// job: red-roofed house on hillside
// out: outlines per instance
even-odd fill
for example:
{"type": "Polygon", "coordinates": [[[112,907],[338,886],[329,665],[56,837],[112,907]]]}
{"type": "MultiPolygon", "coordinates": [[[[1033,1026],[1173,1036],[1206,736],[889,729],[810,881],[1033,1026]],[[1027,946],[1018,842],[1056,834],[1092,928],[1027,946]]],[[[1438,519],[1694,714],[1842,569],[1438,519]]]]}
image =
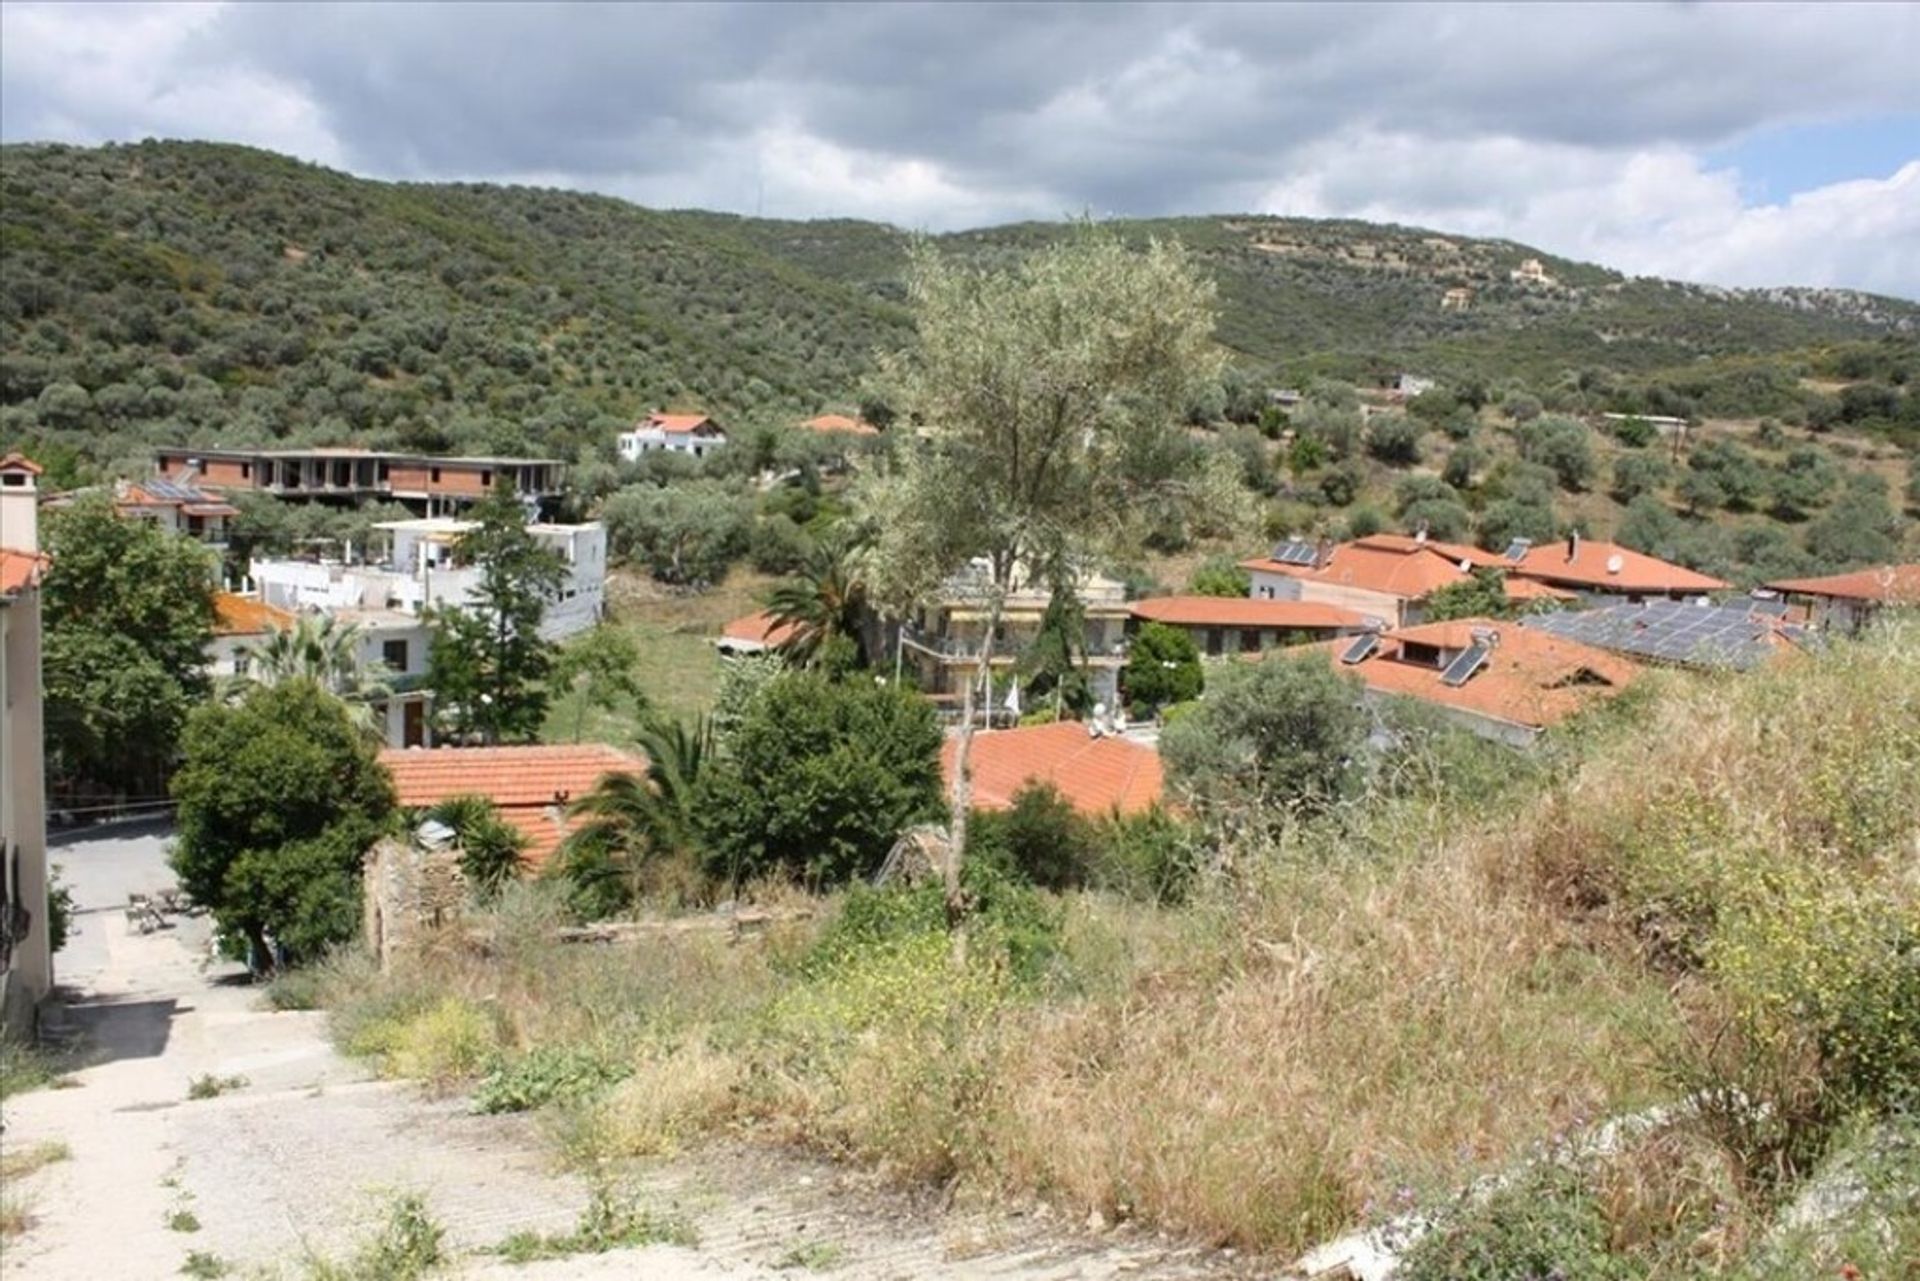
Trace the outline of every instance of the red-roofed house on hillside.
{"type": "Polygon", "coordinates": [[[728,440],[726,431],[708,415],[700,413],[677,414],[653,411],[637,422],[632,429],[619,435],[618,448],[622,459],[631,462],[650,452],[675,452],[700,457],[726,444],[728,440]]]}
{"type": "Polygon", "coordinates": [[[1468,580],[1469,574],[1457,557],[1424,540],[1390,535],[1374,535],[1344,543],[1290,540],[1275,547],[1270,555],[1240,562],[1250,575],[1250,596],[1257,600],[1296,601],[1336,606],[1368,617],[1390,627],[1419,622],[1423,603],[1434,591],[1468,580]]]}
{"type": "Polygon", "coordinates": [[[1631,604],[1650,599],[1696,597],[1731,587],[1729,583],[1613,543],[1583,539],[1576,532],[1564,540],[1535,546],[1519,543],[1502,554],[1480,552],[1476,565],[1504,569],[1511,578],[1526,578],[1585,596],[1623,597],[1631,604]]]}
{"type": "Polygon", "coordinates": [[[50,564],[38,545],[38,479],[43,469],[21,454],[10,452],[0,459],[0,1033],[30,1041],[35,1031],[37,1009],[52,990],[53,968],[48,905],[39,585],[50,564]]]}
{"type": "Polygon", "coordinates": [[[1399,628],[1380,635],[1332,642],[1315,648],[1340,671],[1354,672],[1364,683],[1371,698],[1403,696],[1429,703],[1481,736],[1519,746],[1533,742],[1544,730],[1624,690],[1642,669],[1617,654],[1507,622],[1471,619],[1399,628]]]}
{"type": "Polygon", "coordinates": [[[1318,602],[1195,595],[1144,598],[1130,604],[1129,634],[1150,621],[1185,630],[1203,654],[1212,657],[1242,653],[1255,653],[1281,646],[1298,645],[1359,633],[1377,625],[1372,619],[1354,610],[1318,602]]]}
{"type": "MultiPolygon", "coordinates": [[[[1164,776],[1159,753],[1149,746],[1114,735],[1097,733],[1087,724],[1065,721],[975,734],[970,753],[973,807],[990,811],[1011,808],[1015,795],[1029,784],[1049,783],[1081,813],[1091,817],[1136,814],[1160,803],[1164,793],[1164,776]]],[[[949,790],[953,783],[957,742],[949,738],[942,748],[942,768],[949,790]]]]}
{"type": "Polygon", "coordinates": [[[114,509],[123,518],[148,520],[173,535],[190,537],[216,548],[223,548],[227,542],[228,522],[240,512],[220,495],[206,491],[187,481],[157,478],[137,483],[120,481],[115,487],[114,509]]]}
{"type": "Polygon", "coordinates": [[[400,806],[424,809],[456,796],[479,795],[493,802],[502,818],[528,838],[524,855],[530,868],[539,868],[573,829],[576,821],[567,816],[568,805],[588,793],[606,773],[645,771],[646,759],[603,744],[382,750],[379,759],[392,776],[400,806]]]}
{"type": "Polygon", "coordinates": [[[770,611],[764,610],[732,620],[725,625],[720,636],[714,642],[717,650],[726,657],[777,650],[791,638],[797,629],[793,623],[778,623],[770,611]]]}
{"type": "Polygon", "coordinates": [[[1769,588],[1808,608],[1810,620],[1820,627],[1856,632],[1885,608],[1920,609],[1920,563],[1883,566],[1830,576],[1784,580],[1767,584],[1769,588]]]}

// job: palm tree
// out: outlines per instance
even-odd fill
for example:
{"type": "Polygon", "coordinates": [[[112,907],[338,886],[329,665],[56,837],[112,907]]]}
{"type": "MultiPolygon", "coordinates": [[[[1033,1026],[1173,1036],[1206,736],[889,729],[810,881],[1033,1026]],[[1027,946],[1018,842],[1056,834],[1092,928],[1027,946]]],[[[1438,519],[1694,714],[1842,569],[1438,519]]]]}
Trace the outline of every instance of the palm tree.
{"type": "Polygon", "coordinates": [[[523,833],[506,822],[491,799],[477,795],[461,795],[444,799],[427,811],[424,817],[443,824],[454,831],[461,848],[461,866],[476,894],[483,899],[495,898],[503,886],[523,869],[528,838],[523,833]]]}
{"type": "Polygon", "coordinates": [[[596,901],[630,902],[652,866],[672,860],[692,861],[699,856],[701,843],[696,822],[696,788],[714,750],[710,728],[704,718],[691,724],[652,722],[635,737],[648,762],[643,773],[623,771],[604,774],[591,790],[571,803],[569,815],[585,819],[563,842],[556,868],[596,901]],[[619,881],[617,893],[606,883],[619,881]]]}
{"type": "Polygon", "coordinates": [[[356,624],[342,623],[332,615],[300,615],[291,629],[273,628],[265,640],[248,651],[260,682],[271,685],[298,679],[313,681],[345,703],[356,726],[369,734],[380,735],[373,709],[393,696],[390,672],[382,662],[361,663],[362,632],[356,624]]]}
{"type": "Polygon", "coordinates": [[[813,666],[828,659],[840,638],[851,642],[857,667],[867,663],[860,632],[867,598],[867,587],[858,539],[842,528],[822,538],[809,552],[798,575],[772,590],[768,599],[768,611],[775,623],[791,629],[779,648],[782,655],[797,666],[813,666]]]}

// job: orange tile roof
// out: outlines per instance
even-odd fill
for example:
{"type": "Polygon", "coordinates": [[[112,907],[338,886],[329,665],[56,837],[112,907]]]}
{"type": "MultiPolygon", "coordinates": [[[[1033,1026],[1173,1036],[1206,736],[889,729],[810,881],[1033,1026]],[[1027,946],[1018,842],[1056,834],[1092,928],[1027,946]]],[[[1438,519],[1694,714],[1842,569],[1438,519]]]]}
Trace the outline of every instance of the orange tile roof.
{"type": "Polygon", "coordinates": [[[1312,602],[1187,595],[1146,598],[1132,603],[1128,608],[1133,617],[1172,625],[1317,630],[1365,628],[1369,621],[1363,614],[1333,605],[1312,602]]]}
{"type": "Polygon", "coordinates": [[[1726,582],[1612,543],[1581,539],[1575,556],[1570,559],[1565,540],[1532,547],[1517,566],[1498,557],[1485,562],[1507,569],[1510,574],[1521,575],[1555,584],[1613,592],[1706,592],[1728,588],[1726,582]]]}
{"type": "Polygon", "coordinates": [[[647,416],[646,422],[648,426],[657,428],[668,434],[688,434],[713,421],[706,414],[671,414],[659,412],[650,412],[647,416]]]}
{"type": "Polygon", "coordinates": [[[1355,665],[1342,663],[1339,656],[1351,642],[1340,640],[1313,646],[1340,670],[1355,672],[1372,691],[1408,696],[1477,715],[1532,728],[1549,727],[1603,699],[1617,695],[1640,673],[1640,666],[1614,653],[1506,622],[1486,619],[1469,619],[1401,628],[1385,633],[1375,653],[1355,665]],[[1445,685],[1438,669],[1401,660],[1402,647],[1410,642],[1456,651],[1473,646],[1475,629],[1491,631],[1498,639],[1485,664],[1461,686],[1445,685]]]}
{"type": "Polygon", "coordinates": [[[795,625],[778,623],[770,611],[764,610],[729,621],[722,629],[722,639],[775,649],[789,640],[797,629],[795,625]]]}
{"type": "Polygon", "coordinates": [[[838,433],[868,436],[879,434],[878,428],[860,419],[838,414],[823,414],[805,421],[802,426],[819,433],[838,433]]]}
{"type": "Polygon", "coordinates": [[[604,745],[582,744],[470,748],[384,749],[379,758],[392,776],[400,805],[423,809],[455,796],[480,795],[492,800],[503,819],[529,838],[525,858],[537,868],[573,828],[573,820],[552,815],[590,790],[608,772],[645,770],[645,758],[604,745]]]}
{"type": "Polygon", "coordinates": [[[42,573],[50,563],[50,559],[44,554],[4,549],[0,549],[0,594],[11,595],[29,586],[37,583],[42,573]]]}
{"type": "Polygon", "coordinates": [[[0,457],[0,471],[23,471],[35,475],[43,474],[44,469],[19,451],[9,451],[4,457],[0,457]]]}
{"type": "Polygon", "coordinates": [[[1519,601],[1552,600],[1563,601],[1578,599],[1577,593],[1561,589],[1533,579],[1509,575],[1503,579],[1503,587],[1508,599],[1519,601]]]}
{"type": "Polygon", "coordinates": [[[289,630],[295,625],[295,614],[256,598],[218,590],[214,594],[215,620],[213,628],[214,634],[224,636],[263,635],[272,630],[289,630]]]}
{"type": "Polygon", "coordinates": [[[1920,605],[1920,564],[1883,566],[1830,576],[1784,580],[1767,584],[1774,591],[1902,605],[1920,605]]]}
{"type": "Polygon", "coordinates": [[[1333,546],[1326,564],[1320,567],[1286,564],[1264,557],[1240,562],[1244,568],[1294,577],[1307,581],[1355,588],[1410,600],[1422,599],[1436,590],[1464,580],[1468,575],[1455,560],[1431,546],[1398,536],[1374,536],[1333,546]]]}
{"type": "MultiPolygon", "coordinates": [[[[1160,802],[1165,787],[1161,759],[1153,748],[1115,736],[1093,737],[1086,725],[1075,722],[1058,722],[975,734],[970,754],[974,807],[993,810],[1010,808],[1015,794],[1030,782],[1049,782],[1081,813],[1097,817],[1112,813],[1133,814],[1160,802]]],[[[948,785],[952,785],[957,744],[950,737],[942,748],[942,766],[948,785]]]]}

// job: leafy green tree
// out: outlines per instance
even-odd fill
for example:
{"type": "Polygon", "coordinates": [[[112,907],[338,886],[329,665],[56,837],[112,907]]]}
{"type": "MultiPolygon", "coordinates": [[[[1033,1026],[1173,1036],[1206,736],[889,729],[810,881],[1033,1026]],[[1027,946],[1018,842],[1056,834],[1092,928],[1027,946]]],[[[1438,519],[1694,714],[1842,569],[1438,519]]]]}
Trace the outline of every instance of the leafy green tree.
{"type": "Polygon", "coordinates": [[[382,663],[366,664],[361,661],[363,634],[357,625],[340,621],[332,615],[298,617],[291,628],[275,628],[249,651],[254,663],[253,678],[270,685],[290,680],[311,680],[341,699],[359,729],[377,739],[383,736],[374,708],[392,695],[391,674],[382,663]]]}
{"type": "Polygon", "coordinates": [[[973,676],[965,682],[951,807],[952,855],[945,870],[950,912],[957,923],[966,913],[959,872],[971,796],[970,754],[975,693],[991,671],[992,643],[1008,595],[1020,581],[1071,581],[1090,556],[1137,546],[1143,521],[1168,499],[1201,487],[1206,461],[1178,431],[1184,408],[1219,377],[1223,359],[1213,340],[1214,289],[1184,249],[1156,242],[1137,252],[1107,230],[1089,223],[1003,272],[972,271],[922,245],[914,251],[909,296],[919,341],[884,362],[889,404],[926,429],[897,454],[890,470],[870,478],[862,496],[877,530],[874,566],[878,598],[898,608],[930,598],[945,578],[980,563],[986,641],[973,676]]]}
{"type": "Polygon", "coordinates": [[[1030,706],[1039,707],[1051,698],[1058,712],[1085,713],[1093,704],[1091,684],[1085,669],[1085,610],[1078,594],[1063,583],[1053,589],[1032,643],[1022,655],[1015,671],[1024,682],[1030,706]]]}
{"type": "Polygon", "coordinates": [[[1271,655],[1258,662],[1225,665],[1205,702],[1166,728],[1160,745],[1174,786],[1204,809],[1228,809],[1256,822],[1269,815],[1317,812],[1349,795],[1358,784],[1360,771],[1353,765],[1365,743],[1369,721],[1361,705],[1362,687],[1353,676],[1336,671],[1323,653],[1271,655]]]}
{"type": "Polygon", "coordinates": [[[1654,442],[1659,437],[1658,429],[1644,418],[1635,415],[1616,421],[1612,428],[1614,437],[1632,449],[1641,449],[1654,442]]]}
{"type": "Polygon", "coordinates": [[[1537,543],[1549,541],[1556,535],[1557,525],[1554,510],[1550,504],[1527,498],[1503,498],[1488,505],[1482,513],[1478,533],[1478,542],[1481,547],[1492,550],[1504,549],[1515,538],[1525,538],[1537,543]]]}
{"type": "Polygon", "coordinates": [[[930,702],[911,690],[863,681],[834,681],[816,673],[790,672],[775,679],[755,699],[729,740],[725,755],[703,774],[696,816],[712,867],[731,883],[762,873],[783,872],[815,885],[834,884],[875,871],[896,838],[908,826],[941,813],[940,731],[930,702]]]}
{"type": "Polygon", "coordinates": [[[852,654],[852,667],[866,667],[867,658],[862,629],[867,610],[867,587],[861,547],[844,524],[817,543],[806,558],[799,574],[774,588],[768,598],[768,611],[776,622],[792,629],[780,647],[783,658],[800,667],[822,665],[842,650],[852,654]]]}
{"type": "Polygon", "coordinates": [[[478,735],[486,743],[530,740],[537,736],[545,714],[554,646],[538,634],[542,616],[567,576],[566,565],[557,552],[540,544],[527,529],[525,511],[504,483],[472,508],[469,518],[475,523],[454,544],[455,561],[480,570],[468,608],[433,610],[429,670],[439,713],[448,719],[456,736],[478,735]]]}
{"type": "Polygon", "coordinates": [[[1392,466],[1409,466],[1419,462],[1422,427],[1414,420],[1400,413],[1376,416],[1368,425],[1366,432],[1366,450],[1377,459],[1392,466]]]}
{"type": "Polygon", "coordinates": [[[1480,446],[1468,443],[1457,446],[1450,452],[1442,474],[1442,480],[1457,491],[1477,488],[1476,479],[1486,468],[1492,457],[1480,446]]]}
{"type": "Polygon", "coordinates": [[[1193,594],[1220,597],[1246,598],[1250,592],[1250,573],[1229,557],[1212,555],[1196,567],[1189,580],[1188,591],[1193,594]]]}
{"type": "Polygon", "coordinates": [[[1570,491],[1584,491],[1591,482],[1594,466],[1589,429],[1578,420],[1561,417],[1546,417],[1526,424],[1517,431],[1521,455],[1525,460],[1551,468],[1561,487],[1570,491]]]}
{"type": "Polygon", "coordinates": [[[1690,469],[1681,479],[1677,489],[1677,494],[1690,515],[1699,516],[1712,512],[1727,502],[1727,495],[1715,473],[1690,469]]]}
{"type": "Polygon", "coordinates": [[[554,659],[550,687],[573,704],[572,737],[577,744],[583,738],[586,715],[591,708],[622,706],[643,719],[649,711],[649,702],[637,675],[641,654],[632,634],[621,628],[602,623],[563,645],[554,659]]]}
{"type": "Polygon", "coordinates": [[[1342,464],[1329,469],[1322,477],[1318,486],[1327,502],[1336,507],[1343,507],[1352,503],[1358,494],[1364,477],[1357,468],[1349,464],[1342,464]]]}
{"type": "Polygon", "coordinates": [[[1899,520],[1888,498],[1885,482],[1876,474],[1862,471],[1849,474],[1842,494],[1824,515],[1808,525],[1805,538],[1807,550],[1826,570],[1835,571],[1891,562],[1897,558],[1899,520]]]}
{"type": "Polygon", "coordinates": [[[207,692],[206,654],[213,618],[214,558],[195,541],[172,536],[145,521],[121,519],[103,494],[46,513],[46,549],[53,563],[41,595],[45,634],[42,661],[46,747],[53,787],[61,794],[153,795],[159,789],[190,707],[207,692]]]}
{"type": "Polygon", "coordinates": [[[1198,650],[1186,630],[1149,621],[1132,639],[1122,679],[1125,696],[1137,712],[1149,712],[1199,697],[1205,685],[1205,675],[1198,650]]]}
{"type": "Polygon", "coordinates": [[[1641,495],[1630,503],[1614,535],[1615,541],[1634,550],[1665,559],[1676,560],[1688,532],[1684,523],[1659,499],[1652,495],[1641,495]]]}
{"type": "MultiPolygon", "coordinates": [[[[1703,474],[1711,478],[1722,496],[1720,501],[1730,510],[1740,512],[1753,510],[1764,502],[1770,489],[1771,475],[1760,460],[1735,442],[1724,439],[1713,439],[1701,443],[1692,450],[1688,460],[1689,472],[1703,474]]],[[[1687,499],[1687,481],[1683,481],[1682,496],[1687,499]]]]}
{"type": "Polygon", "coordinates": [[[1828,453],[1817,445],[1803,444],[1791,449],[1776,472],[1771,485],[1772,497],[1770,512],[1778,519],[1790,521],[1805,520],[1827,497],[1838,482],[1839,470],[1828,453]]]}
{"type": "Polygon", "coordinates": [[[360,857],[389,821],[395,804],[391,781],[377,759],[377,748],[357,731],[341,702],[308,679],[254,688],[239,705],[204,704],[193,712],[183,737],[183,763],[171,782],[177,806],[177,835],[170,861],[188,894],[209,907],[222,928],[250,941],[257,961],[270,964],[269,934],[297,957],[312,957],[327,945],[353,936],[359,917],[360,857]]]}
{"type": "Polygon", "coordinates": [[[1348,514],[1345,526],[1346,536],[1350,539],[1360,539],[1383,531],[1387,526],[1387,518],[1380,509],[1370,504],[1361,504],[1352,508],[1348,514]]]}
{"type": "Polygon", "coordinates": [[[1429,623],[1469,618],[1510,618],[1519,612],[1505,591],[1505,574],[1498,569],[1482,568],[1473,571],[1465,580],[1445,586],[1431,593],[1426,602],[1425,618],[1429,623]]]}
{"type": "Polygon", "coordinates": [[[1061,891],[1085,885],[1096,859],[1097,828],[1048,782],[1027,783],[1016,792],[1008,810],[977,813],[971,826],[968,858],[1041,887],[1061,891]]]}
{"type": "Polygon", "coordinates": [[[716,481],[700,480],[659,487],[630,486],[609,497],[603,512],[613,550],[640,565],[661,582],[684,585],[719,582],[747,547],[751,516],[750,502],[734,488],[716,481]]]}
{"type": "Polygon", "coordinates": [[[1610,493],[1621,504],[1630,504],[1642,496],[1656,494],[1672,480],[1672,466],[1664,459],[1655,454],[1633,453],[1619,456],[1613,461],[1610,493]]]}

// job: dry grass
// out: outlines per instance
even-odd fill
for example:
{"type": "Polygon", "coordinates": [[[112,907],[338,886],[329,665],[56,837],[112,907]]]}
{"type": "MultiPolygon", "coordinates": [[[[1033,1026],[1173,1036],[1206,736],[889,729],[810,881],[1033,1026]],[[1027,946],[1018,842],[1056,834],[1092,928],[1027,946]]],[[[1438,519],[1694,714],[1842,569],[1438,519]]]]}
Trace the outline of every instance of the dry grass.
{"type": "Polygon", "coordinates": [[[0,1154],[0,1184],[24,1178],[48,1166],[71,1158],[71,1148],[64,1142],[55,1140],[40,1142],[21,1150],[0,1154]]]}

